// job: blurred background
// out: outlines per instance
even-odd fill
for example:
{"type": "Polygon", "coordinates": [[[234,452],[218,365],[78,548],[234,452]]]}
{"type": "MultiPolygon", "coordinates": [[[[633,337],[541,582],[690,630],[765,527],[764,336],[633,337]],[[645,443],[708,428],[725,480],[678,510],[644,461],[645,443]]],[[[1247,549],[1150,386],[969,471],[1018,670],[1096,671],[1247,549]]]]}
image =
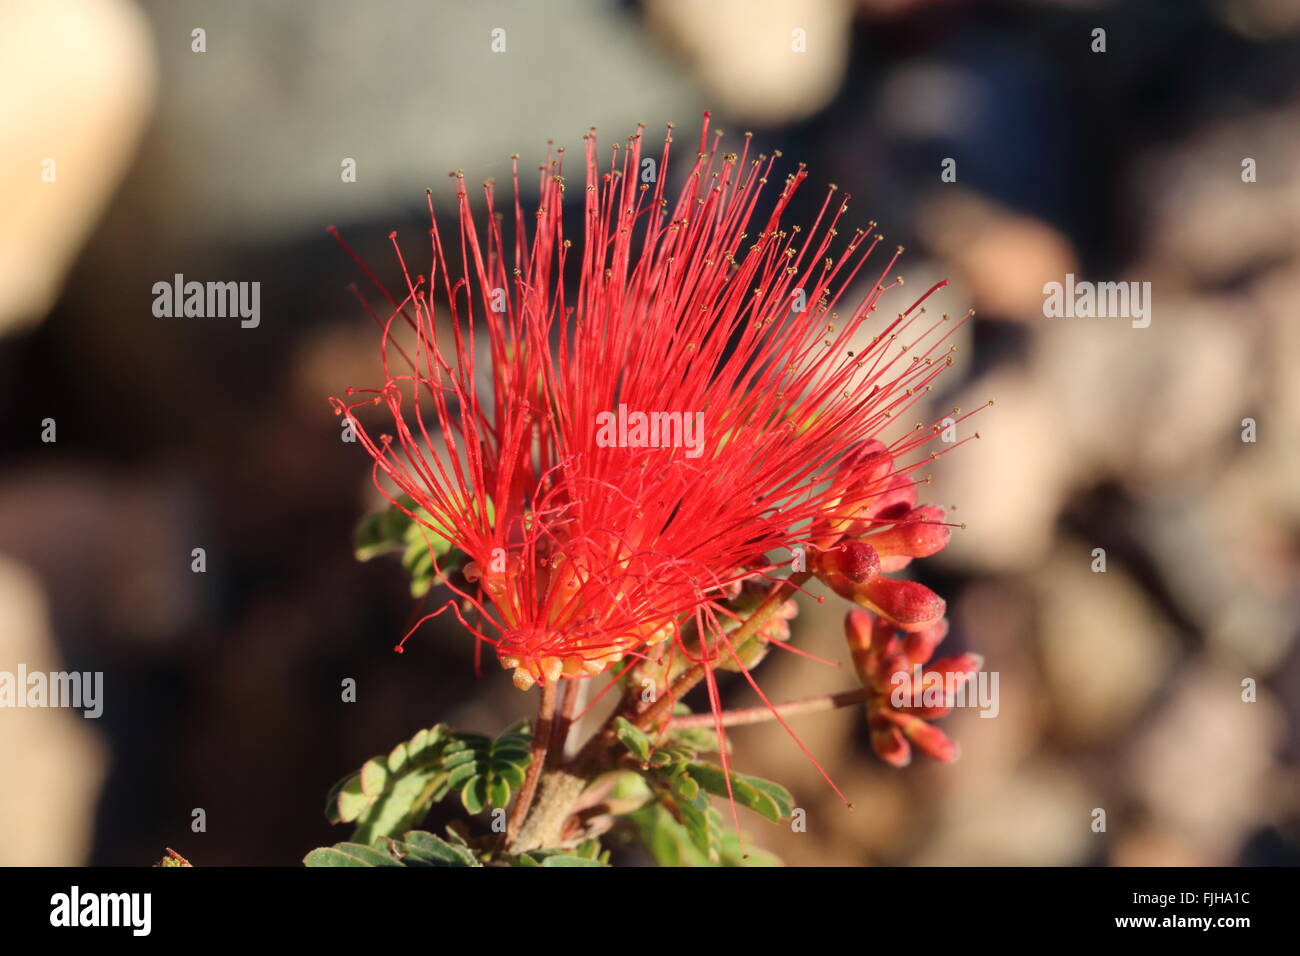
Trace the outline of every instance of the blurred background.
{"type": "MultiPolygon", "coordinates": [[[[998,717],[961,710],[942,724],[964,749],[958,764],[892,770],[874,759],[857,710],[791,721],[859,809],[847,812],[776,724],[735,730],[738,767],[786,783],[809,814],[806,834],[752,821],[751,837],[795,864],[1300,864],[1300,613],[1300,8],[1295,0],[748,0],[606,2],[277,0],[2,0],[0,25],[0,669],[104,671],[106,707],[99,721],[61,710],[0,710],[0,864],[151,864],[169,845],[199,864],[295,864],[309,848],[346,837],[320,815],[327,787],[366,759],[438,720],[494,734],[536,706],[494,667],[475,679],[470,638],[437,620],[399,657],[388,651],[415,612],[397,559],[355,563],[350,528],[374,499],[365,452],[343,442],[326,397],[377,380],[377,332],[345,289],[360,276],[324,231],[334,222],[386,279],[395,276],[387,232],[423,235],[424,188],[449,210],[448,169],[464,168],[473,183],[543,159],[548,137],[575,151],[592,123],[611,144],[644,120],[652,144],[671,120],[689,140],[704,108],[722,129],[810,166],[804,209],[833,181],[853,195],[853,215],[907,246],[908,287],[947,275],[937,308],[978,311],[933,409],[997,402],[973,421],[983,436],[937,464],[926,496],[969,526],[917,573],[948,598],[954,629],[942,651],[978,650],[1001,679],[998,717]],[[152,284],[173,277],[261,282],[261,323],[154,317],[152,284]],[[1043,285],[1069,273],[1088,280],[1152,282],[1153,321],[1043,317],[1043,285]],[[340,701],[340,680],[357,679],[357,703],[340,701]],[[206,549],[206,573],[191,572],[194,547],[206,549]],[[207,832],[191,832],[193,809],[206,811],[207,832]],[[1094,807],[1107,810],[1106,832],[1092,832],[1094,807]]],[[[851,676],[790,655],[773,655],[758,673],[773,700],[846,688],[851,676]]],[[[844,661],[840,603],[805,603],[795,638],[811,652],[844,661]]],[[[733,684],[732,706],[756,702],[733,684]]]]}

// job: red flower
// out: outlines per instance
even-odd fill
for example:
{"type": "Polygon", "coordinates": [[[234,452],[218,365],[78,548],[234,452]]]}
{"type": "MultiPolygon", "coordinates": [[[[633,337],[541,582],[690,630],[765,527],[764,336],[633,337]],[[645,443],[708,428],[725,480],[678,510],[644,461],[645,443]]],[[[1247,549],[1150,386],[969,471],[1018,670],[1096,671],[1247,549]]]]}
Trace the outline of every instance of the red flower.
{"type": "Polygon", "coordinates": [[[929,722],[951,713],[954,692],[981,670],[984,661],[979,655],[967,653],[930,661],[935,649],[947,634],[947,622],[941,619],[921,629],[903,632],[895,621],[853,609],[845,617],[845,631],[856,672],[869,694],[866,707],[873,748],[884,761],[899,767],[909,764],[913,745],[928,757],[947,763],[957,758],[957,744],[929,722]]]}
{"type": "Polygon", "coordinates": [[[911,466],[894,464],[936,434],[932,425],[888,446],[873,438],[914,404],[951,360],[947,339],[958,323],[928,316],[922,304],[942,282],[890,318],[875,315],[883,294],[903,284],[891,277],[901,246],[868,272],[865,265],[884,237],[844,226],[847,199],[830,186],[810,229],[783,224],[788,205],[808,174],[801,165],[781,182],[771,212],[757,212],[776,159],[751,155],[749,135],[740,154],[721,152],[706,117],[690,171],[676,195],[666,190],[671,131],[648,183],[640,128],[601,170],[594,130],[586,139],[581,234],[569,238],[562,213],[566,194],[562,148],[547,156],[530,236],[515,180],[513,240],[507,241],[494,207],[494,185],[483,186],[489,217],[482,231],[475,225],[462,174],[456,173],[460,237],[447,244],[433,221],[429,275],[406,276],[406,290],[382,316],[385,382],[333,406],[356,420],[359,439],[375,460],[376,482],[387,479],[433,517],[429,524],[473,560],[466,573],[477,589],[457,593],[478,612],[472,632],[492,646],[519,686],[597,673],[677,636],[693,618],[701,639],[686,650],[712,661],[731,657],[723,624],[738,581],[755,573],[770,577],[805,543],[814,558],[852,533],[876,555],[844,570],[865,604],[919,629],[943,614],[943,602],[919,585],[878,577],[941,545],[933,511],[916,508],[911,466]],[[385,406],[392,423],[377,432],[363,422],[365,403],[385,406]],[[407,348],[392,334],[395,321],[416,333],[407,348]]]}

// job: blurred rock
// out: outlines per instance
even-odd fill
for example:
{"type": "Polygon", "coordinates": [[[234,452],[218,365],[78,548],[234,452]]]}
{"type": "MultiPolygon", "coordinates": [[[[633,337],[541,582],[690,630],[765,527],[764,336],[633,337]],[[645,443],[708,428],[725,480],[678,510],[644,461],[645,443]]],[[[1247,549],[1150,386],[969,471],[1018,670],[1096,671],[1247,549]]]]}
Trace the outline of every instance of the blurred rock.
{"type": "MultiPolygon", "coordinates": [[[[0,788],[0,866],[79,866],[88,862],[94,807],[108,761],[93,719],[84,718],[79,711],[57,708],[5,708],[0,708],[0,766],[4,767],[4,786],[0,788]]],[[[28,568],[0,554],[0,670],[14,675],[23,664],[29,673],[64,670],[53,644],[45,597],[35,574],[28,568]]],[[[106,679],[102,688],[105,708],[112,706],[112,682],[106,679]]]]}
{"type": "Polygon", "coordinates": [[[827,104],[841,85],[848,58],[852,0],[716,0],[707,4],[681,0],[646,0],[648,23],[684,54],[718,108],[742,122],[775,125],[810,117],[827,104]]]}
{"type": "Polygon", "coordinates": [[[1071,242],[1054,227],[1035,217],[1015,212],[986,198],[954,185],[931,194],[918,213],[917,232],[930,248],[952,265],[971,291],[971,304],[979,314],[1028,322],[1042,321],[1044,300],[1043,285],[1078,269],[1076,255],[1071,242]]]}
{"type": "Polygon", "coordinates": [[[1152,695],[1161,687],[1177,658],[1179,647],[1158,613],[1121,566],[1111,559],[1104,574],[1091,572],[1091,552],[1075,544],[1057,548],[1048,563],[1029,579],[1039,600],[1038,633],[1048,697],[1051,701],[1055,727],[1068,747],[1095,746],[1131,727],[1152,695]]]}
{"type": "Polygon", "coordinates": [[[5,137],[0,142],[0,167],[7,171],[0,185],[0,329],[38,320],[52,305],[73,262],[126,168],[152,103],[157,76],[146,24],[135,5],[125,0],[62,0],[56,4],[32,0],[11,0],[0,7],[0,62],[5,82],[0,83],[0,116],[4,117],[5,137]]]}
{"type": "Polygon", "coordinates": [[[1044,761],[1025,767],[1012,778],[985,781],[982,786],[965,786],[950,791],[940,807],[929,836],[909,862],[919,865],[976,866],[1051,866],[1083,864],[1094,850],[1100,837],[1090,831],[1090,797],[1075,775],[1060,765],[1044,761]]]}
{"type": "Polygon", "coordinates": [[[1178,275],[1185,283],[1213,283],[1228,280],[1258,263],[1294,255],[1300,238],[1300,103],[1294,102],[1280,109],[1235,112],[1231,118],[1207,123],[1191,138],[1149,151],[1137,164],[1130,189],[1138,209],[1134,216],[1144,223],[1144,252],[1137,273],[1178,275]],[[1255,182],[1243,182],[1243,160],[1255,162],[1255,182]]]}
{"type": "Polygon", "coordinates": [[[957,406],[969,411],[993,398],[996,403],[963,424],[959,439],[977,430],[981,437],[934,463],[935,482],[925,495],[934,502],[958,504],[951,519],[966,523],[966,528],[953,534],[950,545],[935,558],[938,562],[988,571],[1021,571],[1037,566],[1051,546],[1056,516],[1073,485],[1087,479],[1087,464],[1063,438],[1061,423],[1039,381],[1025,373],[1009,369],[992,374],[960,390],[957,406]]]}
{"type": "Polygon", "coordinates": [[[1237,847],[1254,828],[1266,821],[1277,805],[1276,772],[1272,766],[1272,755],[1281,742],[1280,714],[1264,692],[1257,703],[1242,702],[1239,675],[1207,661],[1190,670],[1174,684],[1170,701],[1142,727],[1124,768],[1151,817],[1185,844],[1196,848],[1216,866],[1231,863],[1237,847]]]}
{"type": "Polygon", "coordinates": [[[300,230],[319,236],[327,224],[421,207],[425,187],[432,187],[440,210],[455,210],[447,172],[462,167],[473,190],[489,177],[508,187],[511,153],[521,153],[520,178],[529,189],[551,138],[568,149],[570,175],[581,174],[583,136],[594,123],[605,146],[623,142],[643,120],[657,149],[668,120],[690,129],[706,106],[693,95],[689,75],[668,68],[661,53],[637,35],[637,19],[613,5],[558,0],[542,5],[487,0],[450,8],[417,0],[390,0],[377,8],[344,0],[282,0],[273,5],[231,3],[216,10],[204,0],[155,0],[148,5],[167,82],[161,99],[149,165],[140,171],[150,187],[137,196],[158,225],[192,240],[206,237],[247,242],[250,236],[284,236],[300,230]],[[206,27],[207,53],[191,52],[191,30],[206,27]],[[343,159],[356,160],[356,182],[342,181],[343,159]]]}
{"type": "Polygon", "coordinates": [[[1166,287],[1159,279],[1152,281],[1153,315],[1149,328],[1133,328],[1125,318],[1048,318],[1036,340],[1034,361],[1044,400],[1056,422],[1055,441],[1074,464],[1073,473],[1083,478],[1090,469],[1123,482],[1137,494],[1153,497],[1169,493],[1170,486],[1201,481],[1213,468],[1221,443],[1236,436],[1257,384],[1250,372],[1251,332],[1223,317],[1245,313],[1248,304],[1233,297],[1186,297],[1165,292],[1166,287]]]}

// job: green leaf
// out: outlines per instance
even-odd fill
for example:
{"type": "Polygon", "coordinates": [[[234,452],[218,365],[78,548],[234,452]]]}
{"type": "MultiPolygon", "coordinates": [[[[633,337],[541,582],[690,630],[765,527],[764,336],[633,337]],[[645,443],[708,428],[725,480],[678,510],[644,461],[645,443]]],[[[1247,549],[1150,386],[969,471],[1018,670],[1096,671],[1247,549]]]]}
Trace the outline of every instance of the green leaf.
{"type": "Polygon", "coordinates": [[[444,725],[418,731],[410,740],[398,744],[385,756],[368,760],[359,771],[339,782],[331,789],[325,813],[330,822],[356,823],[352,841],[370,846],[410,830],[424,818],[433,804],[455,790],[468,813],[477,815],[489,806],[504,807],[523,784],[530,759],[530,735],[526,722],[512,726],[496,740],[478,733],[448,733],[444,725]]]}
{"type": "MultiPolygon", "coordinates": [[[[359,522],[354,532],[354,553],[358,560],[367,561],[387,553],[402,552],[402,564],[410,576],[412,596],[420,597],[427,593],[436,578],[435,561],[444,573],[458,566],[462,556],[452,553],[453,549],[443,527],[428,511],[418,506],[410,496],[400,495],[395,499],[401,506],[394,504],[383,510],[366,516],[359,522]]],[[[489,501],[488,516],[490,521],[493,510],[489,501]]]]}
{"type": "Polygon", "coordinates": [[[374,801],[374,797],[366,795],[362,790],[360,774],[354,774],[344,780],[333,792],[335,796],[334,805],[336,812],[331,822],[354,822],[374,801]]]}
{"type": "Polygon", "coordinates": [[[620,716],[615,720],[614,729],[618,738],[637,759],[644,764],[650,759],[652,747],[652,739],[626,719],[620,716]]]}
{"type": "Polygon", "coordinates": [[[430,744],[430,731],[426,729],[422,729],[413,736],[407,743],[407,755],[411,758],[416,758],[430,744]]]}
{"type": "Polygon", "coordinates": [[[462,844],[448,842],[427,831],[407,831],[402,837],[398,846],[407,866],[462,867],[475,867],[481,865],[470,850],[462,844]]]}
{"type": "Polygon", "coordinates": [[[382,793],[388,778],[386,763],[379,758],[372,758],[363,765],[360,772],[360,784],[362,793],[369,797],[376,797],[382,793]]]}
{"type": "Polygon", "coordinates": [[[402,864],[391,855],[373,847],[357,843],[345,842],[331,847],[319,848],[308,853],[302,862],[309,867],[360,867],[401,866],[402,864]]]}
{"type": "Polygon", "coordinates": [[[367,845],[354,842],[345,842],[311,851],[304,859],[304,865],[311,867],[368,867],[391,866],[436,867],[476,867],[482,865],[463,842],[448,842],[426,831],[407,831],[399,841],[390,837],[380,837],[377,845],[367,845]]]}
{"type": "MultiPolygon", "coordinates": [[[[699,727],[687,727],[669,731],[669,740],[698,753],[709,753],[718,752],[718,739],[716,731],[711,728],[699,727]]],[[[727,740],[727,753],[731,752],[730,740],[727,740]]]]}
{"type": "Polygon", "coordinates": [[[467,812],[475,816],[484,809],[488,801],[488,778],[484,775],[475,775],[466,782],[461,791],[461,801],[467,812]]]}
{"type": "Polygon", "coordinates": [[[546,867],[571,867],[592,866],[599,867],[608,865],[608,854],[601,851],[598,839],[589,839],[573,849],[563,849],[555,848],[530,851],[513,858],[509,861],[512,865],[525,868],[546,867]]]}
{"type": "MultiPolygon", "coordinates": [[[[789,791],[780,785],[760,778],[734,773],[731,773],[731,794],[736,803],[761,814],[773,822],[778,822],[789,817],[793,811],[793,799],[789,791]]],[[[692,762],[686,766],[686,772],[708,793],[725,797],[729,796],[725,774],[721,767],[706,762],[692,762]]]]}
{"type": "Polygon", "coordinates": [[[696,849],[710,861],[716,863],[718,859],[717,841],[720,835],[717,815],[709,806],[702,808],[686,803],[678,803],[678,810],[682,824],[696,849]]]}
{"type": "Polygon", "coordinates": [[[694,867],[724,866],[729,867],[781,866],[781,862],[774,854],[746,844],[743,852],[739,836],[733,831],[722,829],[714,817],[719,829],[715,856],[711,859],[708,854],[701,851],[683,824],[678,822],[661,803],[655,803],[637,811],[627,818],[635,828],[637,838],[660,866],[669,867],[689,866],[694,867]]]}
{"type": "MultiPolygon", "coordinates": [[[[390,505],[387,509],[364,516],[354,530],[353,543],[356,559],[365,562],[384,554],[400,550],[406,546],[405,535],[412,522],[409,516],[396,507],[390,505]]],[[[404,496],[399,501],[414,503],[404,496]]]]}
{"type": "Polygon", "coordinates": [[[721,865],[730,867],[763,868],[784,866],[783,862],[776,854],[748,844],[742,847],[739,835],[729,830],[722,834],[719,851],[721,865]]]}
{"type": "Polygon", "coordinates": [[[600,867],[604,865],[601,861],[573,855],[557,854],[545,858],[540,865],[544,867],[600,867]]]}
{"type": "MultiPolygon", "coordinates": [[[[412,597],[417,598],[423,597],[433,585],[438,574],[435,568],[434,554],[438,549],[436,544],[433,549],[421,539],[409,542],[402,556],[402,564],[410,578],[410,589],[412,597]]],[[[442,560],[443,555],[439,554],[438,567],[445,573],[453,569],[451,564],[442,560]]],[[[435,536],[430,532],[431,541],[435,536]]]]}
{"type": "Polygon", "coordinates": [[[411,740],[399,745],[386,757],[375,757],[365,763],[360,771],[343,780],[332,789],[326,816],[332,822],[356,823],[352,839],[359,843],[372,844],[377,840],[409,829],[426,815],[430,806],[446,793],[446,772],[442,766],[442,754],[448,738],[445,727],[439,726],[419,731],[411,740]]]}
{"type": "Polygon", "coordinates": [[[694,750],[677,743],[670,743],[656,749],[650,756],[649,765],[654,768],[672,770],[691,761],[696,755],[694,750]]]}
{"type": "Polygon", "coordinates": [[[661,800],[668,804],[675,820],[680,824],[695,850],[709,863],[717,862],[720,819],[712,809],[707,795],[701,788],[700,784],[689,775],[684,764],[680,764],[658,774],[656,783],[661,795],[661,800]],[[666,786],[667,795],[663,794],[666,786]]]}
{"type": "Polygon", "coordinates": [[[407,759],[408,755],[408,744],[404,742],[398,744],[390,753],[387,759],[387,771],[399,774],[407,759]]]}
{"type": "Polygon", "coordinates": [[[743,775],[742,779],[747,785],[763,792],[770,798],[777,808],[777,816],[774,822],[780,822],[791,817],[794,810],[794,800],[792,794],[783,786],[776,782],[752,776],[743,775]]]}
{"type": "Polygon", "coordinates": [[[531,760],[531,735],[526,722],[512,726],[495,740],[481,734],[455,733],[448,742],[442,761],[449,788],[458,790],[463,807],[472,815],[480,813],[489,806],[500,808],[508,804],[514,792],[523,785],[527,767],[531,760]]]}
{"type": "Polygon", "coordinates": [[[695,803],[699,798],[701,790],[699,783],[688,774],[682,773],[670,776],[670,784],[675,797],[688,803],[695,803]]]}

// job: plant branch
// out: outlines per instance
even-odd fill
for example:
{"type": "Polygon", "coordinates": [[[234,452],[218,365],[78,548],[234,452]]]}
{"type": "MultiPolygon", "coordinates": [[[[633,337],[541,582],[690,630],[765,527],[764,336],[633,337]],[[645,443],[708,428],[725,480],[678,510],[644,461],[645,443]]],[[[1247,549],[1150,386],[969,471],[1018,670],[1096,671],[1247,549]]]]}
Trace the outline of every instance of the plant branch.
{"type": "MultiPolygon", "coordinates": [[[[861,687],[832,694],[827,694],[794,700],[769,707],[765,705],[723,712],[719,716],[724,727],[752,724],[775,719],[778,714],[783,717],[808,713],[823,712],[867,702],[869,690],[861,687]]],[[[701,727],[712,728],[716,726],[715,717],[712,712],[672,717],[668,724],[669,730],[701,727]]]]}
{"type": "MultiPolygon", "coordinates": [[[[775,584],[764,600],[728,639],[731,647],[738,647],[757,633],[759,629],[766,625],[792,593],[811,576],[811,572],[799,572],[775,584]]],[[[641,730],[651,729],[661,720],[670,714],[673,706],[705,677],[706,666],[703,661],[693,665],[676,680],[666,694],[632,721],[641,730]]]]}
{"type": "MultiPolygon", "coordinates": [[[[702,662],[692,665],[674,681],[667,693],[638,715],[635,709],[638,696],[634,688],[629,688],[629,694],[600,730],[593,734],[569,764],[569,769],[576,774],[589,773],[600,764],[602,755],[617,739],[613,729],[614,720],[620,716],[627,718],[642,730],[649,729],[669,715],[676,702],[705,677],[705,667],[702,662]]],[[[733,648],[754,636],[760,628],[766,625],[784,602],[811,576],[810,572],[797,572],[775,584],[764,600],[728,639],[733,648]]]]}
{"type": "Polygon", "coordinates": [[[554,730],[558,682],[548,681],[541,685],[541,695],[537,720],[533,729],[533,737],[530,751],[531,757],[524,782],[509,816],[505,838],[508,843],[523,824],[532,805],[550,746],[554,730]]]}
{"type": "Polygon", "coordinates": [[[554,722],[554,728],[550,743],[550,749],[563,759],[565,746],[574,718],[580,696],[578,680],[565,680],[560,683],[559,693],[561,701],[558,715],[554,722]]]}

